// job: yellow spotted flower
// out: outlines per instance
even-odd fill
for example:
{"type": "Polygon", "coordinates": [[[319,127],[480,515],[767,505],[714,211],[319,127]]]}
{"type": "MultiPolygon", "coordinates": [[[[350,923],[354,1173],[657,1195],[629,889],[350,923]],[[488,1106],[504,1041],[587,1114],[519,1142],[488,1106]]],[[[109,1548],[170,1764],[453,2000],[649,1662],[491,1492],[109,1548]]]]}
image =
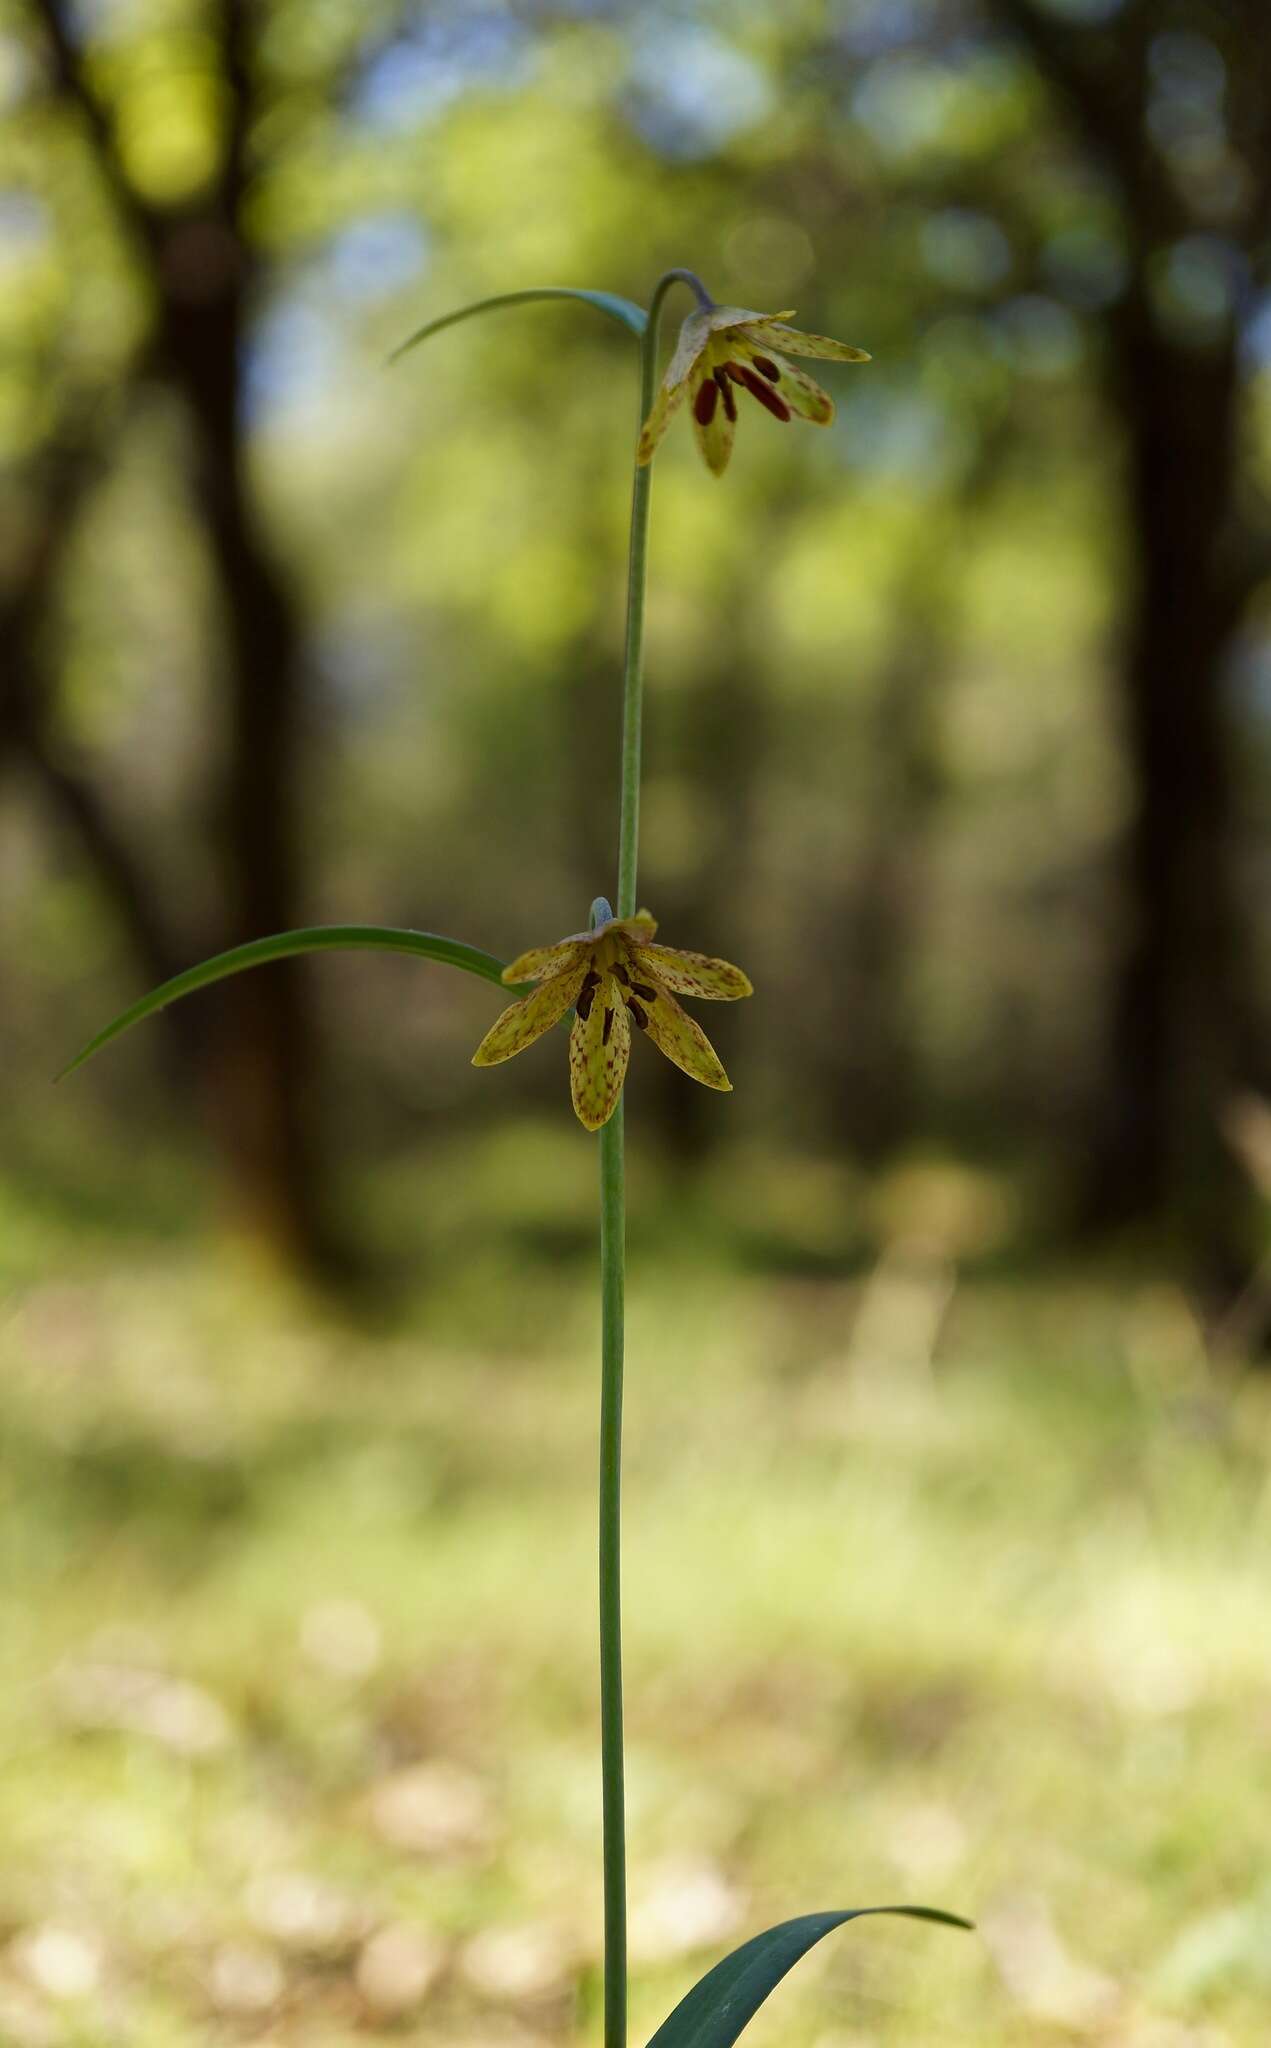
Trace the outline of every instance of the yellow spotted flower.
{"type": "Polygon", "coordinates": [[[825,336],[804,333],[783,324],[794,316],[791,311],[768,314],[742,308],[717,306],[693,312],[683,323],[678,343],[638,443],[637,463],[649,463],[672,416],[686,396],[690,398],[694,432],[705,461],[715,475],[723,474],[731,454],[737,418],[737,391],[745,391],[783,424],[795,417],[824,427],[834,419],[834,401],[812,378],[786,361],[787,354],[847,362],[870,361],[867,352],[825,336]]]}
{"type": "Polygon", "coordinates": [[[505,984],[541,984],[502,1013],[472,1056],[475,1067],[493,1066],[526,1049],[574,1007],[569,1052],[572,1103],[586,1129],[599,1130],[614,1112],[626,1076],[633,1023],[685,1074],[709,1087],[727,1092],[732,1086],[707,1037],[676,1001],[676,994],[731,1001],[752,994],[752,983],[738,967],[703,954],[654,944],[657,922],[643,909],[630,919],[608,919],[591,930],[524,954],[502,971],[505,984]]]}

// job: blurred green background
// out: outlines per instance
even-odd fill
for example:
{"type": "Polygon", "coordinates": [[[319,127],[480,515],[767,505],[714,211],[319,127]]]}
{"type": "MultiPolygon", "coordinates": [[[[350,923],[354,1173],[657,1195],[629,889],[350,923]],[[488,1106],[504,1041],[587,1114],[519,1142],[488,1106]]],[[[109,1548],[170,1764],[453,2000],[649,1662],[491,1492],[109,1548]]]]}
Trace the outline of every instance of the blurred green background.
{"type": "Polygon", "coordinates": [[[1261,1791],[1271,1769],[1267,1272],[1271,593],[1271,39],[1259,0],[576,0],[97,0],[0,3],[0,1254],[3,1368],[0,2042],[322,2045],[361,2038],[518,2048],[596,2038],[599,1929],[593,1569],[595,1145],[571,1120],[559,1040],[490,1075],[467,1064],[498,1003],[481,983],[403,958],[333,958],[263,971],[178,1007],[58,1090],[48,1080],[84,1037],[147,986],[223,945],[309,921],[412,923],[509,955],[577,928],[613,875],[624,554],[637,383],[632,340],[586,308],[541,305],[444,334],[389,372],[384,357],[419,322],[477,295],[552,282],[647,296],[667,266],[871,350],[867,368],[827,370],[839,417],[821,434],[749,414],[721,484],[677,420],[658,460],[654,501],[642,889],[667,938],[741,961],[757,997],[706,1017],[737,1091],[714,1097],[635,1048],[628,1584],[636,2039],[732,1941],[789,1912],[910,1895],[976,1914],[979,1936],[867,1922],[803,1967],[754,2034],[824,2048],[1088,2040],[1115,2048],[1222,2048],[1265,2039],[1271,1928],[1261,1791]]]}

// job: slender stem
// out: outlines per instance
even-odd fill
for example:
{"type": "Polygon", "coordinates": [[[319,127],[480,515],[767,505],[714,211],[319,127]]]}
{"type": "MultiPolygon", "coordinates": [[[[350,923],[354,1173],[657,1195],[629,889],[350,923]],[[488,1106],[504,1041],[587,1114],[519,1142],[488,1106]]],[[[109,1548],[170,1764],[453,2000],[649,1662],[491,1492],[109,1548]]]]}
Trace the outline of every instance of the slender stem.
{"type": "MultiPolygon", "coordinates": [[[[636,908],[642,732],[644,623],[652,465],[635,467],[630,528],[626,638],[624,669],[619,856],[616,907],[619,919],[632,916],[636,908]]],[[[704,309],[713,304],[693,272],[673,270],[666,273],[655,288],[641,347],[640,424],[652,409],[657,381],[659,331],[663,301],[676,282],[689,285],[704,309]]]]}
{"type": "MultiPolygon", "coordinates": [[[[625,1264],[625,1183],[623,1106],[621,1102],[600,1133],[602,1333],[599,1553],[605,1961],[604,1972],[604,2048],[626,2048],[627,1942],[620,1543],[625,1264]]],[[[617,917],[630,917],[636,909],[642,715],[644,613],[652,469],[647,465],[635,468],[632,503],[622,725],[621,796],[617,897],[617,917]]],[[[665,295],[677,283],[688,284],[704,307],[712,302],[691,272],[668,271],[655,289],[641,346],[640,422],[649,415],[656,387],[660,318],[665,295]]]]}
{"type": "Polygon", "coordinates": [[[626,2048],[627,1932],[620,1546],[625,1263],[625,1182],[623,1108],[621,1101],[600,1134],[602,1313],[602,1386],[600,1439],[600,1655],[604,1892],[604,2048],[626,2048]]]}

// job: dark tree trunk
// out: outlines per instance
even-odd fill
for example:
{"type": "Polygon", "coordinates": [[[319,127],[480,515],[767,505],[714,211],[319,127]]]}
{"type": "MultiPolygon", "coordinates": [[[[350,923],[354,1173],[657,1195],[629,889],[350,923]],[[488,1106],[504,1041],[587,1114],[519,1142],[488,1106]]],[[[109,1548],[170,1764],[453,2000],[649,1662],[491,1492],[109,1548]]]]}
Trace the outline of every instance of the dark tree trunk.
{"type": "MultiPolygon", "coordinates": [[[[259,531],[247,473],[241,374],[251,273],[243,244],[227,223],[208,220],[173,228],[163,259],[170,284],[164,308],[163,349],[168,375],[185,400],[192,433],[196,492],[217,574],[225,626],[227,718],[218,832],[227,914],[227,944],[303,923],[298,818],[303,743],[301,690],[302,626],[294,603],[259,531]]],[[[325,1216],[312,1095],[314,1046],[306,962],[296,960],[232,981],[221,992],[217,1030],[209,1063],[209,1097],[217,1135],[235,1172],[241,1202],[252,1223],[299,1265],[323,1272],[343,1263],[325,1216]]]]}
{"type": "Polygon", "coordinates": [[[1224,1109],[1242,1081],[1248,1011],[1232,865],[1232,745],[1225,714],[1224,671],[1239,610],[1238,588],[1224,558],[1231,536],[1238,392],[1234,339],[1206,354],[1170,345],[1137,297],[1112,326],[1116,400],[1126,432],[1126,521],[1136,540],[1137,573],[1122,670],[1125,733],[1134,795],[1122,862],[1125,933],[1114,994],[1109,1041],[1109,1085],[1087,1192],[1086,1217],[1103,1226],[1161,1219],[1173,1224],[1217,1284],[1229,1283],[1248,1268],[1244,1182],[1220,1133],[1224,1109]]]}
{"type": "MultiPolygon", "coordinates": [[[[60,0],[38,0],[58,88],[78,113],[121,224],[154,293],[155,313],[150,369],[181,401],[191,436],[196,507],[206,533],[223,619],[223,676],[227,707],[216,851],[221,872],[226,946],[302,922],[298,826],[303,628],[298,608],[259,528],[248,475],[242,380],[254,278],[253,254],[242,224],[247,142],[254,106],[248,0],[216,0],[212,15],[230,110],[223,159],[216,182],[195,210],[177,215],[146,204],[128,179],[110,117],[87,81],[79,46],[60,0]]],[[[298,1266],[327,1275],[344,1263],[325,1216],[311,1093],[313,1030],[303,962],[289,962],[226,984],[208,1033],[205,1089],[215,1137],[233,1171],[240,1203],[255,1227],[298,1266]]],[[[118,882],[118,865],[100,832],[92,853],[100,869],[118,882]]]]}
{"type": "MultiPolygon", "coordinates": [[[[1249,534],[1237,493],[1239,338],[1235,321],[1205,347],[1172,333],[1151,291],[1156,267],[1177,238],[1213,228],[1197,213],[1148,128],[1154,41],[1163,25],[1157,0],[1128,0],[1115,16],[1089,27],[1067,23],[1042,0],[993,0],[997,12],[1025,41],[1069,114],[1074,142],[1118,202],[1130,264],[1127,297],[1104,316],[1111,404],[1125,447],[1125,526],[1132,577],[1119,682],[1133,801],[1119,878],[1125,922],[1110,1006],[1106,1103],[1091,1152],[1084,1210],[1091,1225],[1166,1225],[1212,1297],[1224,1298],[1250,1267],[1250,1200],[1220,1134],[1229,1096],[1248,1078],[1252,1037],[1239,902],[1233,878],[1233,743],[1224,706],[1224,670],[1250,585],[1249,534]]],[[[1177,0],[1168,26],[1215,45],[1227,64],[1225,116],[1244,179],[1244,200],[1222,232],[1253,264],[1263,244],[1271,195],[1271,54],[1263,0],[1177,0]]]]}

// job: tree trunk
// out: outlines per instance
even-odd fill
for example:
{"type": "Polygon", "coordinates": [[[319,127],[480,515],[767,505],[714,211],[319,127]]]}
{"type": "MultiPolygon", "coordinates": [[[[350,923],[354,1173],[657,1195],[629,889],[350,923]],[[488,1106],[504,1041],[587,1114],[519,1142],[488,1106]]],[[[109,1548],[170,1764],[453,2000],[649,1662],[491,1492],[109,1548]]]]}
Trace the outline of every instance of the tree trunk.
{"type": "Polygon", "coordinates": [[[1134,793],[1122,865],[1125,935],[1111,1011],[1107,1098],[1092,1158],[1085,1217],[1099,1226],[1165,1221],[1214,1287],[1225,1288],[1247,1272],[1251,1248],[1244,1183],[1220,1133],[1223,1110],[1243,1079],[1247,1008],[1232,864],[1232,760],[1224,706],[1224,668],[1239,610],[1237,580],[1226,572],[1224,546],[1230,543],[1238,392],[1234,336],[1208,354],[1175,346],[1163,337],[1139,295],[1112,325],[1116,401],[1126,432],[1126,518],[1137,552],[1136,579],[1121,675],[1125,734],[1134,793]]]}
{"type": "MultiPolygon", "coordinates": [[[[229,945],[303,923],[298,821],[302,747],[301,666],[304,636],[297,608],[258,528],[249,480],[241,373],[250,273],[245,246],[229,225],[206,219],[173,227],[162,259],[169,282],[163,317],[163,353],[170,378],[185,400],[192,435],[195,489],[219,583],[225,630],[226,742],[217,822],[229,945]]],[[[236,1177],[239,1199],[253,1227],[301,1267],[323,1275],[346,1264],[324,1212],[318,1140],[312,1100],[314,1040],[307,962],[295,959],[236,979],[223,988],[210,1057],[208,1091],[215,1131],[236,1177]]]]}

